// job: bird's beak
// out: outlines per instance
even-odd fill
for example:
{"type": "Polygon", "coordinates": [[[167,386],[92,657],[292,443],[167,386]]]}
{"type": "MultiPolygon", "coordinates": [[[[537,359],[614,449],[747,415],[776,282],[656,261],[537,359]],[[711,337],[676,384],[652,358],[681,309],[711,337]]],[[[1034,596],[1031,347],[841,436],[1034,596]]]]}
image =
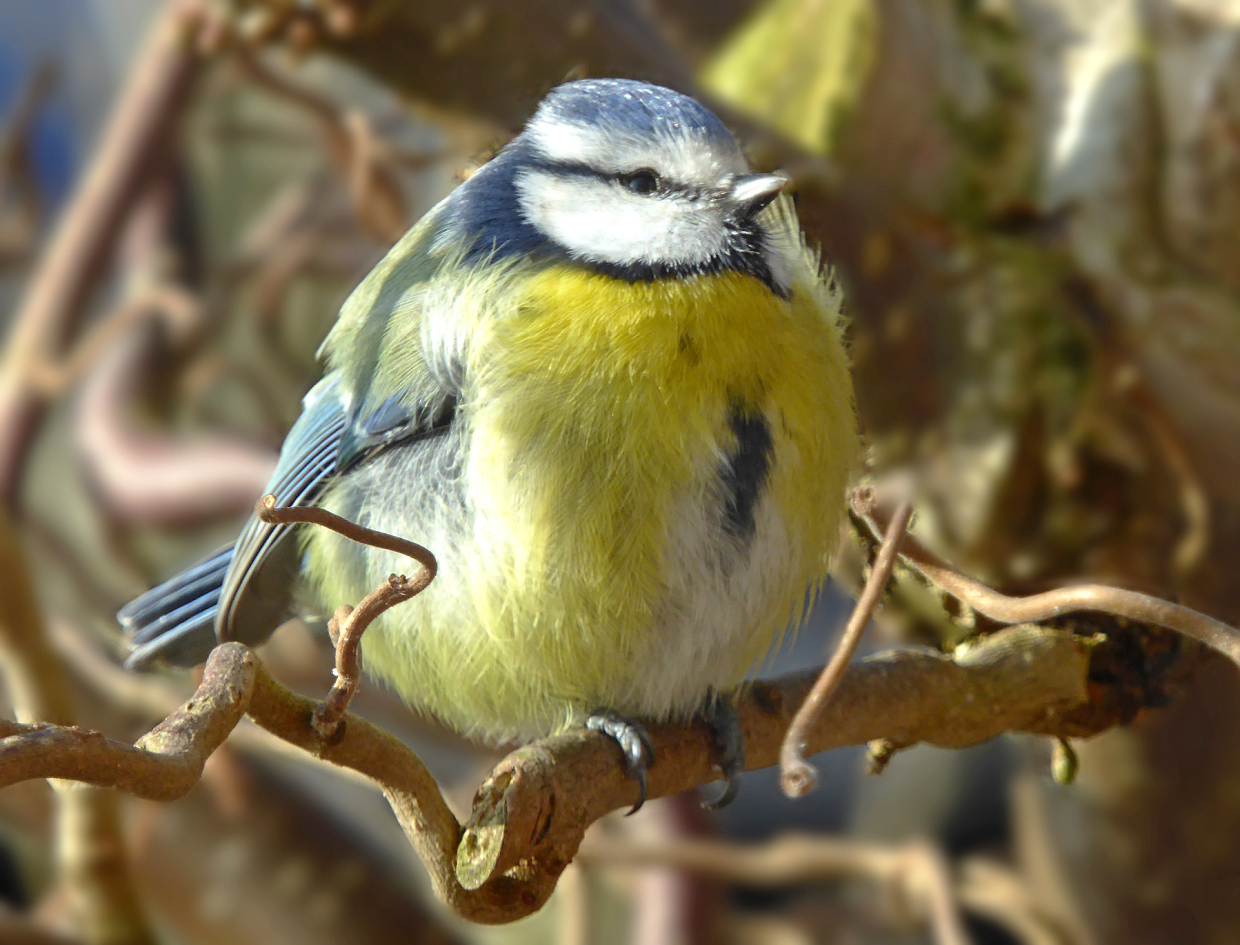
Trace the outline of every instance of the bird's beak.
{"type": "Polygon", "coordinates": [[[746,219],[752,216],[770,204],[789,184],[789,178],[782,174],[758,174],[739,175],[733,179],[728,199],[740,218],[746,219]]]}

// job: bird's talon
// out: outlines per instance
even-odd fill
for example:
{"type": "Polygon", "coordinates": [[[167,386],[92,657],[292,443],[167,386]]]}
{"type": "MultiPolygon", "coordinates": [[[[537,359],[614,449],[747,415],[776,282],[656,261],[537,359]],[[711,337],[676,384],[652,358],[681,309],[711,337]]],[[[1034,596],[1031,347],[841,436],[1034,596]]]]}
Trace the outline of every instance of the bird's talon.
{"type": "Polygon", "coordinates": [[[702,799],[701,806],[705,809],[713,811],[721,809],[731,804],[739,793],[740,779],[738,775],[727,776],[724,788],[718,797],[713,799],[702,799]]]}
{"type": "Polygon", "coordinates": [[[606,735],[618,744],[624,757],[626,774],[639,785],[639,798],[626,816],[630,816],[643,807],[648,795],[647,766],[654,763],[654,749],[647,733],[640,723],[609,711],[603,711],[590,716],[585,721],[586,728],[606,735]]]}
{"type": "Polygon", "coordinates": [[[702,715],[712,734],[718,754],[718,766],[726,783],[722,792],[715,800],[702,800],[702,807],[711,810],[717,810],[728,805],[734,801],[739,791],[741,774],[745,767],[744,740],[736,707],[732,700],[711,690],[702,715]]]}

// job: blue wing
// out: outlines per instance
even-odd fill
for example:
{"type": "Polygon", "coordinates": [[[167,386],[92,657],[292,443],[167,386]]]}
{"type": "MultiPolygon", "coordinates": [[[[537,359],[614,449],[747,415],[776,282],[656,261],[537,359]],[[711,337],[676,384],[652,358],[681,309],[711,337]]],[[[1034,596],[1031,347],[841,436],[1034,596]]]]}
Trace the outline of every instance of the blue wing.
{"type": "MultiPolygon", "coordinates": [[[[132,649],[125,665],[138,669],[158,659],[178,665],[194,665],[202,661],[219,640],[235,640],[253,645],[261,642],[288,617],[301,559],[291,525],[269,525],[251,515],[236,542],[127,604],[116,616],[129,635],[132,649]]],[[[445,391],[431,401],[410,405],[396,395],[364,414],[354,415],[349,408],[349,399],[341,394],[339,374],[330,374],[307,395],[301,415],[287,436],[267,491],[275,495],[279,506],[313,505],[331,481],[387,449],[397,448],[447,430],[455,416],[456,398],[445,391]]]]}
{"type": "MultiPolygon", "coordinates": [[[[434,362],[430,371],[410,369],[414,362],[425,367],[427,354],[419,342],[421,316],[414,287],[434,277],[446,256],[428,251],[440,229],[439,212],[435,209],[407,234],[351,295],[322,350],[334,369],[307,394],[302,413],[286,439],[275,471],[267,487],[281,505],[313,505],[331,481],[386,450],[397,449],[447,429],[453,421],[460,380],[459,365],[434,362]],[[375,387],[380,359],[390,368],[388,376],[420,376],[417,387],[395,392],[375,387]]],[[[259,643],[287,618],[301,562],[292,526],[270,526],[251,516],[233,548],[224,549],[131,602],[117,614],[134,647],[126,664],[136,668],[159,658],[184,666],[202,661],[218,639],[259,643]]],[[[451,321],[451,310],[438,315],[451,321]]]]}
{"type": "MultiPolygon", "coordinates": [[[[266,639],[287,617],[299,561],[293,526],[268,524],[251,515],[238,538],[220,592],[215,626],[217,639],[256,644],[266,639]]],[[[330,374],[307,395],[302,414],[286,438],[276,470],[266,490],[275,496],[277,507],[312,505],[336,471],[341,438],[349,422],[347,407],[339,393],[338,375],[330,374]]]]}

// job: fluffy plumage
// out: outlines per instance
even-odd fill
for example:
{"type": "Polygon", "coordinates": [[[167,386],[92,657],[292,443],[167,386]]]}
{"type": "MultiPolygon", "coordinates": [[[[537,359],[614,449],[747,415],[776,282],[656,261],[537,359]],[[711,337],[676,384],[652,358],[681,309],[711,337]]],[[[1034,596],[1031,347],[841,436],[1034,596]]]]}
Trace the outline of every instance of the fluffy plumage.
{"type": "MultiPolygon", "coordinates": [[[[352,294],[322,349],[329,372],[307,399],[307,415],[286,441],[274,485],[371,527],[415,538],[432,549],[441,563],[438,578],[422,596],[385,614],[364,637],[365,664],[411,702],[465,731],[493,738],[532,737],[572,724],[599,708],[660,719],[698,711],[710,688],[727,691],[743,679],[825,576],[857,445],[838,299],[803,244],[790,200],[770,202],[780,181],[749,173],[738,146],[717,118],[690,98],[640,83],[606,80],[563,85],[547,99],[522,135],[410,231],[352,294]]],[[[321,530],[303,529],[301,576],[324,613],[356,600],[408,561],[321,530]]],[[[265,604],[240,607],[270,561],[253,537],[239,545],[224,581],[230,608],[219,635],[253,640],[271,631],[273,607],[288,601],[265,585],[265,604]]],[[[158,612],[159,588],[122,612],[145,642],[139,613],[158,612]]],[[[164,593],[188,594],[174,578],[164,593]]]]}

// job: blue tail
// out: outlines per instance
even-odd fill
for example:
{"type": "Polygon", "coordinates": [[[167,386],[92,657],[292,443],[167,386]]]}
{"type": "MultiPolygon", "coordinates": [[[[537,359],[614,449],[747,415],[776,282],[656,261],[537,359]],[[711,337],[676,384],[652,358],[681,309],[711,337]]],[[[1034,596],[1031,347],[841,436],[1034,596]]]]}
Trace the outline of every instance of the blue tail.
{"type": "Polygon", "coordinates": [[[216,613],[222,587],[233,557],[234,548],[230,545],[130,602],[118,612],[117,619],[129,636],[132,650],[124,665],[130,669],[142,669],[158,659],[174,665],[190,667],[203,662],[217,642],[215,629],[216,613]]]}

